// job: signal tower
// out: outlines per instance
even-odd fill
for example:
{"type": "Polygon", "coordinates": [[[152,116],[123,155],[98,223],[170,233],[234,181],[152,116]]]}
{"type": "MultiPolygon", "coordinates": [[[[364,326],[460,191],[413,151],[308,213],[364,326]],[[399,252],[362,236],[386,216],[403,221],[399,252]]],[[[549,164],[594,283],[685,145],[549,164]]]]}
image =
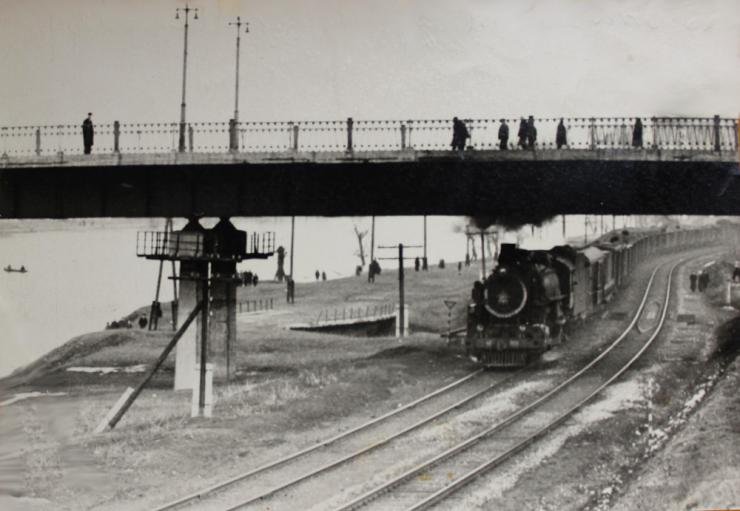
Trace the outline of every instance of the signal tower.
{"type": "Polygon", "coordinates": [[[274,254],[275,232],[255,233],[248,235],[247,231],[238,230],[225,216],[211,229],[205,229],[196,217],[192,217],[181,231],[151,231],[139,232],[137,236],[137,256],[158,261],[179,261],[179,275],[172,277],[180,281],[178,301],[179,308],[184,316],[201,304],[201,310],[196,322],[196,327],[187,329],[177,343],[174,390],[195,389],[195,370],[200,374],[200,396],[198,402],[201,412],[205,409],[206,364],[210,362],[214,368],[214,378],[229,381],[234,369],[233,352],[236,340],[236,289],[242,282],[236,271],[236,263],[249,259],[265,259],[274,254]]]}

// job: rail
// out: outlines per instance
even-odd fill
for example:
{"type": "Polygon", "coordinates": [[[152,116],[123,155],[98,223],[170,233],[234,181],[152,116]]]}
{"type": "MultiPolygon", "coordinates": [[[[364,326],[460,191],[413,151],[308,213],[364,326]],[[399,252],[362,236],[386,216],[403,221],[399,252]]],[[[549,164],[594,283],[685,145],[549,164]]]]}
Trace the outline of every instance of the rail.
{"type": "MultiPolygon", "coordinates": [[[[194,122],[186,125],[186,151],[200,153],[250,153],[347,152],[426,150],[450,150],[453,123],[448,119],[398,120],[348,120],[298,121],[194,122]]],[[[526,141],[520,146],[518,135],[522,118],[497,119],[493,118],[463,119],[470,135],[465,147],[477,150],[502,150],[498,135],[504,121],[508,127],[509,136],[504,150],[566,148],[571,150],[622,149],[685,149],[699,151],[738,150],[737,118],[707,117],[639,117],[642,129],[636,129],[638,117],[564,117],[565,141],[556,139],[560,118],[533,118],[536,136],[531,146],[526,141]]],[[[178,152],[179,123],[124,123],[116,122],[95,125],[94,154],[157,154],[178,152]]],[[[46,155],[82,154],[83,150],[81,125],[75,124],[0,126],[0,160],[46,155]]]]}

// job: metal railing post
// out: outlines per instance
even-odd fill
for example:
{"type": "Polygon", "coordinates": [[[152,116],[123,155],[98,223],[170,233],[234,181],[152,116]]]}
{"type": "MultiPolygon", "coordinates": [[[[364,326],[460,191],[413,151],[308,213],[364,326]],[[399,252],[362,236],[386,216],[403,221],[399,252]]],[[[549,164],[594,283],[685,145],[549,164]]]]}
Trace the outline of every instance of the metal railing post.
{"type": "Polygon", "coordinates": [[[596,147],[596,137],[595,118],[591,117],[593,118],[589,118],[589,148],[593,151],[596,147]]]}
{"type": "Polygon", "coordinates": [[[114,138],[114,150],[115,154],[120,152],[119,146],[120,136],[120,124],[118,120],[114,121],[114,132],[113,130],[114,138]]]}
{"type": "Polygon", "coordinates": [[[37,128],[35,132],[35,153],[37,156],[41,154],[41,137],[40,128],[37,128]]]}
{"type": "Polygon", "coordinates": [[[292,129],[293,137],[293,151],[297,152],[298,151],[299,143],[299,125],[295,124],[292,129]]]}
{"type": "Polygon", "coordinates": [[[237,132],[235,119],[229,119],[229,130],[228,128],[229,136],[229,152],[237,152],[238,148],[237,132]]]}
{"type": "Polygon", "coordinates": [[[353,120],[350,116],[347,120],[347,143],[346,152],[353,152],[353,120]]]}
{"type": "Polygon", "coordinates": [[[720,123],[720,115],[714,115],[713,122],[713,132],[714,150],[718,152],[721,150],[720,123]]]}
{"type": "Polygon", "coordinates": [[[406,126],[405,124],[401,124],[400,128],[401,134],[401,150],[405,150],[406,148],[406,126]]]}
{"type": "Polygon", "coordinates": [[[193,152],[194,142],[193,144],[194,132],[192,125],[188,125],[188,132],[189,152],[193,152]]]}

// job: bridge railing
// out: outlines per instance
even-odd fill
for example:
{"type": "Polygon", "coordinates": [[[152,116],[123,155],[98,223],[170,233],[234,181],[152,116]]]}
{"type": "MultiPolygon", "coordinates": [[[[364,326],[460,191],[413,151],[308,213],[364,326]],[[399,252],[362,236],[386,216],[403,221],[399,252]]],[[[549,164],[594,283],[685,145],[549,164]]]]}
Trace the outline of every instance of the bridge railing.
{"type": "MultiPolygon", "coordinates": [[[[244,153],[341,152],[424,150],[451,150],[452,124],[449,119],[399,120],[359,120],[348,119],[324,121],[194,122],[185,124],[185,151],[207,153],[237,152],[244,153]]],[[[562,118],[569,149],[625,149],[639,147],[650,149],[683,149],[703,151],[738,150],[737,119],[710,117],[641,117],[642,137],[635,137],[636,117],[562,118]]],[[[180,123],[116,123],[96,124],[93,153],[169,153],[179,151],[180,123]]],[[[5,126],[0,127],[0,155],[6,158],[40,155],[81,154],[83,150],[81,125],[5,126]]],[[[522,118],[502,119],[463,119],[471,136],[466,147],[481,150],[499,150],[498,132],[504,121],[509,131],[507,150],[520,148],[518,133],[522,118]]],[[[560,118],[535,118],[536,138],[534,149],[553,149],[557,147],[556,133],[560,118]]]]}

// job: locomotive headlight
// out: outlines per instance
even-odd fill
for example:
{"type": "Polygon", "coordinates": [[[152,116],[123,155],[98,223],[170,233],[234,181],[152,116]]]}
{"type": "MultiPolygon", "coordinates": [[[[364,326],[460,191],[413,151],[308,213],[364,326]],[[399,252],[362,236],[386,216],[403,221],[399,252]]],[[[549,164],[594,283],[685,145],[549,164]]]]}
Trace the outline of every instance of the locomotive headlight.
{"type": "Polygon", "coordinates": [[[526,326],[522,325],[520,325],[519,328],[520,332],[525,332],[526,328],[526,326]]]}

